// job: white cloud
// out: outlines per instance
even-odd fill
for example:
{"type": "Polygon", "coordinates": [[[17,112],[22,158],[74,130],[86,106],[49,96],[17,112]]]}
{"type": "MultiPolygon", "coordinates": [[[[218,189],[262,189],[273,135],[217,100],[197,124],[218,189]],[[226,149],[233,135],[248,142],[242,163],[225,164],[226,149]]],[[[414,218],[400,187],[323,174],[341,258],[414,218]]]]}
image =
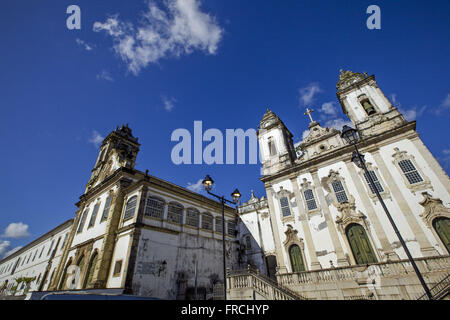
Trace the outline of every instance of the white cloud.
{"type": "Polygon", "coordinates": [[[195,184],[188,182],[188,184],[186,188],[192,191],[197,192],[201,192],[203,189],[203,185],[202,183],[203,179],[199,179],[195,184]]]}
{"type": "Polygon", "coordinates": [[[323,112],[325,115],[330,116],[336,116],[338,112],[334,102],[332,101],[323,103],[319,111],[323,112]]]}
{"type": "Polygon", "coordinates": [[[119,20],[117,15],[109,17],[105,22],[95,22],[92,29],[96,32],[104,31],[113,38],[113,49],[128,66],[129,71],[136,75],[151,63],[155,63],[162,58],[173,56],[178,57],[184,54],[191,54],[195,49],[211,54],[215,54],[223,33],[222,29],[217,23],[214,18],[200,9],[200,0],[166,0],[162,9],[153,1],[148,1],[148,11],[143,13],[143,18],[137,27],[130,23],[126,23],[119,20]]]}
{"type": "Polygon", "coordinates": [[[177,101],[176,99],[172,98],[168,98],[164,96],[162,96],[163,103],[164,105],[164,109],[169,112],[173,109],[175,104],[177,101]]]}
{"type": "Polygon", "coordinates": [[[7,227],[2,235],[2,237],[7,238],[22,238],[30,236],[28,229],[29,226],[21,222],[17,222],[19,223],[10,223],[7,227]]]}
{"type": "Polygon", "coordinates": [[[307,86],[299,89],[299,91],[300,97],[299,97],[301,105],[306,106],[312,103],[316,94],[322,91],[318,84],[314,83],[311,83],[307,86]]]}
{"type": "Polygon", "coordinates": [[[98,74],[96,75],[98,76],[96,76],[98,80],[105,80],[110,82],[114,82],[114,79],[108,71],[104,70],[103,70],[98,74]]]}
{"type": "Polygon", "coordinates": [[[304,132],[303,130],[302,136],[302,140],[303,140],[309,135],[310,131],[309,130],[305,130],[304,132]]]}
{"type": "Polygon", "coordinates": [[[450,154],[450,149],[445,149],[444,148],[443,153],[447,155],[448,154],[450,154]]]}
{"type": "Polygon", "coordinates": [[[350,120],[346,119],[338,118],[337,119],[333,119],[326,121],[324,126],[326,127],[330,127],[335,129],[341,131],[344,125],[353,126],[353,124],[350,120]]]}
{"type": "Polygon", "coordinates": [[[450,107],[450,93],[448,93],[446,97],[443,101],[441,105],[444,107],[450,107]]]}
{"type": "Polygon", "coordinates": [[[93,144],[97,149],[103,141],[104,139],[95,129],[92,133],[91,139],[90,137],[88,141],[88,142],[93,144]]]}
{"type": "Polygon", "coordinates": [[[10,246],[10,241],[5,240],[1,240],[3,241],[0,241],[0,258],[3,258],[5,254],[8,250],[10,246]]]}
{"type": "Polygon", "coordinates": [[[397,100],[397,96],[394,92],[394,94],[391,94],[391,101],[394,106],[397,107],[398,111],[403,114],[404,118],[409,121],[411,121],[415,120],[419,117],[421,116],[428,106],[426,105],[423,106],[419,108],[420,107],[415,106],[411,108],[403,108],[401,103],[397,100]]]}
{"type": "Polygon", "coordinates": [[[78,38],[76,38],[76,43],[85,48],[85,50],[90,51],[92,50],[92,46],[88,44],[84,41],[78,38]]]}

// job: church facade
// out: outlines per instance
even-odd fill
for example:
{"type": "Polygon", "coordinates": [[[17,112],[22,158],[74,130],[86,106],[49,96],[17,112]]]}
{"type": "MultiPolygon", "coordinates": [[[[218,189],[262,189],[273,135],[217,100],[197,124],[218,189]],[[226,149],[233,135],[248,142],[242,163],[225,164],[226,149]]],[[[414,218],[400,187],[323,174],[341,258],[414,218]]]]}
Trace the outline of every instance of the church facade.
{"type": "MultiPolygon", "coordinates": [[[[306,296],[322,299],[365,296],[368,291],[373,298],[372,286],[344,280],[354,277],[371,278],[377,277],[378,283],[370,283],[378,287],[380,298],[411,298],[423,291],[417,278],[408,279],[412,285],[400,286],[407,282],[404,274],[395,271],[385,278],[389,268],[393,266],[407,269],[412,276],[416,276],[406,261],[407,257],[365,173],[350,160],[355,149],[341,138],[341,132],[332,128],[325,128],[311,118],[311,109],[306,114],[310,116],[309,133],[295,150],[291,133],[278,116],[267,109],[258,129],[263,175],[260,180],[265,184],[266,196],[259,199],[253,195],[249,201],[240,206],[239,215],[245,226],[241,232],[248,251],[247,262],[273,279],[306,296]],[[328,275],[334,284],[342,280],[343,289],[338,289],[326,281],[317,280],[328,275]],[[389,281],[395,285],[388,288],[383,288],[389,281]],[[385,268],[385,274],[379,272],[379,268],[385,268]]],[[[367,168],[413,257],[419,259],[419,266],[430,286],[450,273],[449,255],[450,251],[450,182],[446,173],[423,143],[415,129],[415,122],[408,122],[386,97],[378,86],[374,76],[342,70],[337,86],[337,97],[345,113],[361,135],[358,147],[365,157],[367,168]]]]}

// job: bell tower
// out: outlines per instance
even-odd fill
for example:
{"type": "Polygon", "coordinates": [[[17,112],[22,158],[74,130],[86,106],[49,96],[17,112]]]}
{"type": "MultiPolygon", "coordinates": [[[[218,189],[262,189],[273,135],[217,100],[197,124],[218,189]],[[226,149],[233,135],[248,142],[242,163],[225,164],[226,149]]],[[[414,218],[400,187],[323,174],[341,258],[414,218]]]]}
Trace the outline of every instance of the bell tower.
{"type": "Polygon", "coordinates": [[[337,90],[337,95],[343,111],[350,119],[360,132],[361,136],[369,136],[381,133],[402,125],[407,122],[399,111],[391,103],[385,96],[378,86],[374,75],[368,76],[367,73],[362,74],[357,72],[345,71],[341,69],[339,79],[336,86],[337,90]]]}
{"type": "Polygon", "coordinates": [[[277,115],[270,110],[268,108],[261,121],[257,132],[260,149],[260,159],[263,165],[263,175],[273,174],[286,167],[291,165],[295,161],[296,156],[292,139],[293,135],[287,128],[277,115]]]}
{"type": "Polygon", "coordinates": [[[87,182],[85,193],[97,185],[121,167],[125,167],[131,169],[135,168],[134,167],[137,155],[140,145],[137,138],[132,135],[132,131],[127,124],[120,127],[118,127],[107,136],[103,141],[99,151],[99,154],[93,169],[88,184],[87,182]]]}

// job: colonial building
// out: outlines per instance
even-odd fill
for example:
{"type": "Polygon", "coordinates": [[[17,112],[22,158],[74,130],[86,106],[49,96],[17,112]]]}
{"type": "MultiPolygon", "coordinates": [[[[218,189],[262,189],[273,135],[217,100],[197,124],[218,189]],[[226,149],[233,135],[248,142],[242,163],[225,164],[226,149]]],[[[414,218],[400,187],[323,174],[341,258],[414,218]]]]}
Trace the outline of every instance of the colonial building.
{"type": "MultiPolygon", "coordinates": [[[[29,290],[52,291],[93,289],[97,292],[112,292],[155,297],[165,299],[188,299],[193,297],[195,286],[199,299],[212,298],[213,286],[223,279],[222,250],[222,205],[208,198],[133,168],[140,145],[128,126],[122,126],[109,134],[104,140],[84,193],[77,204],[78,210],[73,221],[67,222],[0,262],[0,283],[6,284],[6,293],[10,294],[14,279],[25,276],[36,278],[29,290]]],[[[227,259],[229,268],[236,263],[238,247],[236,242],[236,210],[226,206],[225,213],[225,227],[227,259]]],[[[20,288],[15,294],[22,294],[25,288],[20,288]]]]}
{"type": "MultiPolygon", "coordinates": [[[[397,299],[411,299],[424,292],[392,227],[365,172],[350,161],[354,148],[341,138],[341,131],[323,127],[313,119],[309,108],[306,114],[310,116],[309,133],[301,142],[296,153],[292,134],[277,115],[269,110],[263,116],[258,131],[263,175],[260,180],[265,184],[266,197],[256,198],[253,194],[250,200],[239,207],[239,215],[245,226],[240,229],[248,264],[292,290],[308,298],[323,299],[353,299],[362,298],[397,299]]],[[[409,249],[430,287],[450,273],[450,185],[448,176],[424,144],[415,129],[417,123],[407,121],[385,96],[378,86],[374,76],[342,70],[337,85],[337,97],[345,113],[359,132],[360,140],[357,146],[364,155],[369,172],[409,249]]],[[[233,277],[230,283],[238,298],[246,295],[244,287],[234,286],[233,277]]]]}
{"type": "Polygon", "coordinates": [[[310,118],[309,133],[295,149],[293,135],[276,114],[267,109],[257,130],[266,196],[256,197],[252,191],[250,200],[240,205],[237,211],[227,206],[225,212],[226,230],[222,230],[221,204],[208,198],[134,168],[140,145],[128,126],[117,128],[105,138],[85,190],[78,203],[75,218],[64,223],[0,262],[0,287],[2,294],[22,294],[27,290],[39,292],[62,291],[116,292],[167,299],[192,299],[196,290],[198,299],[212,298],[214,286],[223,278],[222,253],[222,231],[226,234],[227,278],[228,299],[414,299],[425,293],[376,195],[378,191],[405,241],[427,284],[436,295],[445,295],[450,289],[450,187],[449,178],[415,131],[416,123],[407,121],[385,96],[376,83],[375,77],[349,71],[341,72],[337,87],[337,96],[344,112],[353,123],[361,138],[357,145],[366,160],[368,175],[351,161],[354,147],[342,139],[340,130],[323,127],[313,119],[309,108],[306,113],[310,118]],[[16,279],[27,280],[17,285],[16,279]],[[376,186],[369,185],[369,176],[376,186]]]}

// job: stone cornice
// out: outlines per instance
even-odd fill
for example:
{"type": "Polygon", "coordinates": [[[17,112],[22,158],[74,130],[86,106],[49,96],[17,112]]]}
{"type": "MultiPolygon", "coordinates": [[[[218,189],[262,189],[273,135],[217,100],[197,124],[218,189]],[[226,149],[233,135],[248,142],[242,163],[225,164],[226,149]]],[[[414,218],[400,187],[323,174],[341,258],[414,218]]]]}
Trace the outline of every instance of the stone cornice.
{"type": "MultiPolygon", "coordinates": [[[[300,171],[305,169],[309,169],[312,167],[319,167],[323,163],[335,159],[343,158],[344,156],[350,158],[354,150],[353,145],[346,145],[329,153],[319,156],[318,156],[308,161],[296,164],[277,173],[269,176],[264,176],[259,179],[266,184],[277,179],[300,171]]],[[[412,121],[407,123],[388,132],[384,132],[378,135],[371,136],[359,142],[357,146],[360,150],[388,139],[412,130],[415,131],[416,126],[416,122],[412,121]]],[[[345,162],[345,159],[341,160],[345,162]]]]}

